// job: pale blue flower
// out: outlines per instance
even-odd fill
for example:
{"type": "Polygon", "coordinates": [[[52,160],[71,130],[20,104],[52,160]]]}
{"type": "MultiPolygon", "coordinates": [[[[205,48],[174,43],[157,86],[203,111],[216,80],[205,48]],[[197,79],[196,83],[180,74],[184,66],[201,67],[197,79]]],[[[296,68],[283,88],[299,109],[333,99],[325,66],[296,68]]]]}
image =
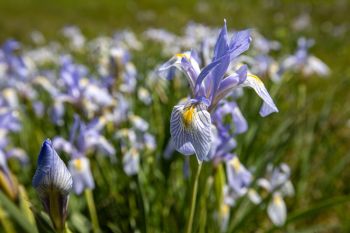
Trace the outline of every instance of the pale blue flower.
{"type": "Polygon", "coordinates": [[[196,154],[198,161],[208,160],[208,154],[210,150],[213,139],[211,127],[212,123],[210,112],[216,107],[218,103],[236,88],[247,86],[253,88],[256,92],[264,101],[260,114],[264,116],[278,111],[276,107],[261,81],[255,76],[248,73],[246,66],[242,66],[232,74],[225,76],[231,61],[238,57],[242,53],[248,49],[251,39],[250,40],[249,30],[237,32],[232,38],[230,42],[228,40],[226,23],[221,31],[215,46],[212,62],[201,70],[196,59],[193,51],[175,55],[173,58],[160,67],[159,71],[163,72],[172,67],[176,67],[185,73],[191,89],[192,95],[191,99],[184,103],[174,107],[171,115],[170,130],[175,148],[181,153],[185,155],[196,154]]]}

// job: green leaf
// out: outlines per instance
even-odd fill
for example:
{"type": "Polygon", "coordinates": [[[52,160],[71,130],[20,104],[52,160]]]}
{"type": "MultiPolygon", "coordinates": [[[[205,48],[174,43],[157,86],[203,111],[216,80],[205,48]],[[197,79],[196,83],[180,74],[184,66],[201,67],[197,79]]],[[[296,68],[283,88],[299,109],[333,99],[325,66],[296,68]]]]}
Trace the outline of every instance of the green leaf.
{"type": "Polygon", "coordinates": [[[35,226],[30,223],[26,217],[22,212],[14,203],[9,200],[5,194],[1,191],[0,192],[0,199],[2,207],[4,207],[8,213],[18,224],[25,232],[32,233],[36,233],[38,232],[35,226]]]}

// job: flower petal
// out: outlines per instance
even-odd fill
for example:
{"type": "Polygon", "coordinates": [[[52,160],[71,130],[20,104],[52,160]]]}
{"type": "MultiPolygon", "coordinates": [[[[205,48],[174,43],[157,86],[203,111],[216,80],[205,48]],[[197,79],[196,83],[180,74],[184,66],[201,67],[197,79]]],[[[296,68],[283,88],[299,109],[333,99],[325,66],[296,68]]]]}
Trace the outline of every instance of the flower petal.
{"type": "Polygon", "coordinates": [[[209,112],[206,110],[206,106],[201,103],[189,103],[188,104],[176,105],[173,109],[171,116],[170,131],[175,148],[181,153],[185,155],[189,155],[195,153],[199,161],[208,160],[207,156],[210,149],[212,139],[211,136],[211,120],[209,112]]]}
{"type": "Polygon", "coordinates": [[[282,226],[285,222],[286,218],[286,207],[285,203],[283,199],[279,193],[274,193],[273,197],[268,206],[268,210],[267,208],[269,218],[270,218],[274,225],[278,226],[282,226]]]}
{"type": "Polygon", "coordinates": [[[263,83],[258,77],[254,75],[248,74],[246,79],[241,85],[245,87],[250,87],[254,89],[254,90],[257,94],[264,102],[259,112],[262,117],[266,116],[273,112],[278,112],[278,110],[271,97],[270,96],[263,83]]]}
{"type": "Polygon", "coordinates": [[[43,144],[39,156],[37,169],[33,178],[33,185],[37,190],[40,195],[47,192],[47,189],[51,188],[55,188],[61,193],[67,195],[70,191],[72,187],[72,177],[63,161],[60,158],[54,149],[50,140],[48,138],[43,144]]]}
{"type": "Polygon", "coordinates": [[[165,72],[169,70],[170,68],[175,67],[179,69],[185,73],[192,90],[194,90],[194,85],[195,87],[196,80],[200,72],[200,69],[198,63],[192,56],[193,53],[191,51],[187,51],[187,52],[179,54],[177,54],[174,56],[168,61],[162,65],[161,66],[158,70],[159,74],[161,75],[165,72]]]}

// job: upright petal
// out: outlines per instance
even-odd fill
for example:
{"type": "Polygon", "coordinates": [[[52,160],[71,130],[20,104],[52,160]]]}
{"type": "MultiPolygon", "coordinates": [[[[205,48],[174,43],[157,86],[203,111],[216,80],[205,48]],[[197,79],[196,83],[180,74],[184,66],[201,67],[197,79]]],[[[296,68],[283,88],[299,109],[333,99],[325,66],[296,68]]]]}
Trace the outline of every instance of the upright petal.
{"type": "Polygon", "coordinates": [[[184,72],[187,78],[191,88],[193,91],[195,86],[196,80],[200,72],[200,69],[197,61],[192,57],[192,51],[188,51],[184,53],[177,54],[171,58],[168,62],[164,63],[157,71],[161,74],[168,70],[172,67],[175,67],[179,69],[183,72],[184,72]]]}
{"type": "Polygon", "coordinates": [[[171,115],[170,131],[175,148],[181,153],[185,155],[189,155],[195,153],[197,157],[198,161],[208,160],[207,156],[210,149],[211,144],[212,140],[211,131],[211,120],[209,112],[206,110],[206,106],[202,103],[192,103],[191,102],[182,105],[178,105],[174,107],[171,115]]]}
{"type": "Polygon", "coordinates": [[[228,46],[227,37],[227,33],[226,20],[224,20],[224,25],[221,30],[215,45],[214,52],[213,61],[222,56],[227,52],[228,46]]]}
{"type": "Polygon", "coordinates": [[[247,30],[239,31],[235,33],[231,40],[229,45],[230,53],[230,59],[231,61],[244,52],[249,49],[250,44],[251,42],[250,31],[249,29],[247,30]]]}

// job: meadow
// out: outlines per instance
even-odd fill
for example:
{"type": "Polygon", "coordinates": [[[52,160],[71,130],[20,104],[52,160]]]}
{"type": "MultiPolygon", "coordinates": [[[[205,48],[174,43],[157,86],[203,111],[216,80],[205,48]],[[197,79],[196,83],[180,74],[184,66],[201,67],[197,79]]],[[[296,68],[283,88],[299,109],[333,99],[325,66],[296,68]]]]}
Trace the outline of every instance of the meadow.
{"type": "Polygon", "coordinates": [[[350,71],[348,59],[350,55],[350,5],[346,0],[297,1],[257,0],[241,1],[139,1],[85,0],[69,1],[13,0],[0,3],[0,232],[299,232],[350,232],[349,196],[350,130],[350,71]]]}

